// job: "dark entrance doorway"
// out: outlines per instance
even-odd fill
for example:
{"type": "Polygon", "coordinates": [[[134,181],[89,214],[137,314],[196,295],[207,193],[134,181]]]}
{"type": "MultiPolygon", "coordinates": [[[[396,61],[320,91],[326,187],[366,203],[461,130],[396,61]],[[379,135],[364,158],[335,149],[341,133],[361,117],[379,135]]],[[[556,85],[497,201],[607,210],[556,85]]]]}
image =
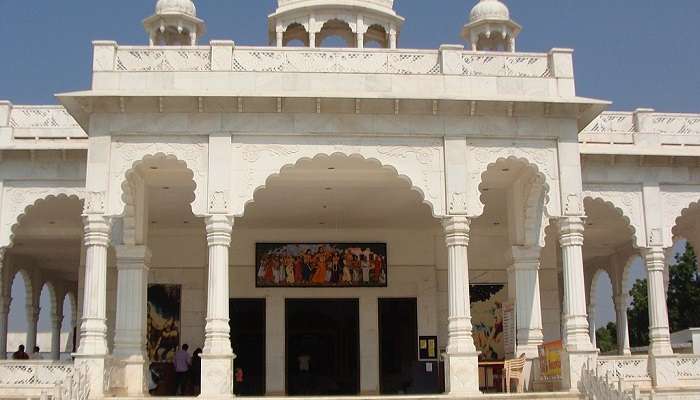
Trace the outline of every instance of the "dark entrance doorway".
{"type": "Polygon", "coordinates": [[[418,392],[415,371],[418,366],[417,345],[417,301],[414,297],[409,299],[379,299],[379,331],[380,341],[379,345],[380,355],[380,393],[389,395],[413,393],[418,392]]]}
{"type": "Polygon", "coordinates": [[[234,383],[234,390],[237,395],[246,396],[263,396],[265,392],[265,372],[266,356],[265,352],[266,314],[265,299],[231,299],[230,304],[230,315],[231,339],[234,353],[237,357],[234,361],[234,370],[241,368],[243,381],[234,383]]]}
{"type": "Polygon", "coordinates": [[[360,366],[359,361],[359,301],[355,300],[286,300],[286,386],[288,395],[355,395],[359,393],[360,366]]]}

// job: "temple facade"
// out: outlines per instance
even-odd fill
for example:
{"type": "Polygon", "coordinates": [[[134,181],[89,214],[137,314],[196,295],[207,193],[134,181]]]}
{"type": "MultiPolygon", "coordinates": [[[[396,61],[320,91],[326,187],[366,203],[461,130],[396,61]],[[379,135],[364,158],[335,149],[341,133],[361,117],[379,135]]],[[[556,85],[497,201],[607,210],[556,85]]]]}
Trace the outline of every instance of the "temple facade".
{"type": "Polygon", "coordinates": [[[155,14],[144,21],[148,45],[131,46],[109,41],[94,41],[91,88],[56,95],[62,106],[31,106],[0,102],[0,357],[6,351],[12,279],[20,273],[27,284],[27,348],[34,348],[41,287],[50,287],[54,358],[60,354],[61,306],[67,295],[74,304],[77,342],[72,361],[0,361],[0,396],[61,391],[77,398],[147,397],[149,368],[168,361],[177,346],[202,347],[201,392],[203,399],[232,397],[237,369],[244,371],[247,394],[277,396],[311,394],[371,395],[438,392],[458,398],[477,398],[494,383],[483,363],[526,355],[527,391],[559,391],[557,399],[578,398],[597,373],[620,379],[621,390],[655,391],[657,398],[691,399],[700,394],[700,357],[672,352],[665,295],[671,250],[679,239],[700,247],[700,114],[670,114],[642,108],[632,112],[607,112],[608,101],[576,96],[573,50],[556,48],[544,54],[515,51],[520,27],[500,0],[480,0],[462,31],[467,45],[445,45],[431,51],[399,47],[403,18],[393,10],[393,0],[281,0],[269,19],[269,47],[251,47],[224,40],[199,43],[206,27],[190,0],[158,0],[155,14]],[[650,347],[647,355],[631,354],[627,332],[628,278],[631,262],[641,256],[648,281],[650,347]],[[589,318],[596,306],[592,286],[602,271],[611,277],[617,319],[619,356],[598,355],[589,318]],[[560,341],[561,370],[551,376],[544,374],[543,345],[560,341]],[[330,36],[344,41],[346,47],[325,47],[330,36]]]}

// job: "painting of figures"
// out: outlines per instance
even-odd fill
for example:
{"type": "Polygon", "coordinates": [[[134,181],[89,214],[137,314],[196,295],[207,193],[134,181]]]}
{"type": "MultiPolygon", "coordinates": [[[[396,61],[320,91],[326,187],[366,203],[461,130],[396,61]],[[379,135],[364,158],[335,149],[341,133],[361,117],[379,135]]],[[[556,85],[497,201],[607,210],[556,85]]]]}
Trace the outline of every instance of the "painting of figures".
{"type": "Polygon", "coordinates": [[[489,284],[475,284],[470,286],[470,294],[474,342],[477,350],[481,352],[480,360],[488,361],[505,360],[505,353],[503,339],[503,305],[507,298],[507,293],[505,285],[489,284]]]}
{"type": "Polygon", "coordinates": [[[148,287],[147,317],[147,349],[149,358],[151,362],[171,362],[180,344],[181,320],[181,285],[169,285],[155,284],[148,287]]]}
{"type": "Polygon", "coordinates": [[[304,244],[266,243],[258,243],[256,247],[256,287],[387,287],[387,244],[377,243],[326,243],[304,244]]]}

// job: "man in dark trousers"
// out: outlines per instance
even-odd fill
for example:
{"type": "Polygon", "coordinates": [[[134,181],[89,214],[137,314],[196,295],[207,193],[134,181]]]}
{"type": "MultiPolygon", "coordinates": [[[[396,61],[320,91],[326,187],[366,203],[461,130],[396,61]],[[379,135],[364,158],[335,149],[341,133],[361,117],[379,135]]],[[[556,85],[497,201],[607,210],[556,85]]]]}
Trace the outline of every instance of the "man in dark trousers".
{"type": "Polygon", "coordinates": [[[183,343],[181,350],[177,351],[173,360],[176,376],[176,395],[184,395],[187,387],[188,379],[189,374],[188,374],[191,364],[191,358],[188,352],[189,345],[183,343]]]}

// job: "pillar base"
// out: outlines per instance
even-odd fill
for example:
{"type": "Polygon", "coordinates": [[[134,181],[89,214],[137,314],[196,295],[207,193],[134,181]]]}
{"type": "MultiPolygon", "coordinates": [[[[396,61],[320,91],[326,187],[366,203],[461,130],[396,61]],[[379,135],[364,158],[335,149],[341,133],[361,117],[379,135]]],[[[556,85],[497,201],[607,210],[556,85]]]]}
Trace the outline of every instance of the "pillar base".
{"type": "Polygon", "coordinates": [[[201,393],[200,398],[213,399],[233,399],[233,382],[234,378],[233,369],[233,361],[235,357],[233,354],[223,355],[202,354],[201,389],[201,393]]]}
{"type": "Polygon", "coordinates": [[[98,356],[79,354],[74,354],[75,361],[74,364],[76,372],[83,373],[84,371],[86,380],[85,384],[89,393],[87,398],[91,400],[96,400],[105,398],[105,393],[106,379],[105,374],[106,364],[106,360],[105,356],[97,355],[98,356]]]}
{"type": "Polygon", "coordinates": [[[594,369],[597,361],[597,350],[575,350],[567,349],[562,352],[561,362],[562,364],[562,389],[568,390],[574,392],[578,391],[578,385],[582,378],[583,370],[587,368],[589,361],[592,369],[593,367],[594,369]]]}
{"type": "Polygon", "coordinates": [[[449,395],[479,395],[479,379],[478,358],[479,352],[471,353],[447,354],[445,362],[445,372],[446,380],[445,384],[446,390],[449,395]]]}
{"type": "Polygon", "coordinates": [[[142,397],[148,394],[147,383],[147,364],[144,357],[140,356],[131,356],[125,357],[115,356],[114,363],[111,367],[110,386],[111,395],[118,395],[130,397],[142,397]]]}
{"type": "Polygon", "coordinates": [[[653,355],[649,357],[649,372],[651,376],[654,388],[675,387],[679,387],[679,382],[675,362],[676,359],[674,355],[661,355],[653,356],[653,355]]]}

